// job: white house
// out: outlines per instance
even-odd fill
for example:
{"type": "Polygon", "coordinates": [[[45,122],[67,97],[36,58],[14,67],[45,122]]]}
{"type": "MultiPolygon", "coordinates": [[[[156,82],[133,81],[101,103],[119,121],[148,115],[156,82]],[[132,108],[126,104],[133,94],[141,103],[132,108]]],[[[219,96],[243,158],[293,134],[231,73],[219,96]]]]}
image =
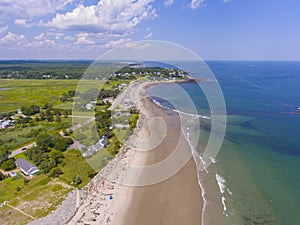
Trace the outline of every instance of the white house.
{"type": "Polygon", "coordinates": [[[15,165],[20,168],[20,169],[24,174],[28,176],[32,176],[40,171],[38,168],[31,163],[24,159],[24,158],[20,158],[15,161],[15,165]]]}

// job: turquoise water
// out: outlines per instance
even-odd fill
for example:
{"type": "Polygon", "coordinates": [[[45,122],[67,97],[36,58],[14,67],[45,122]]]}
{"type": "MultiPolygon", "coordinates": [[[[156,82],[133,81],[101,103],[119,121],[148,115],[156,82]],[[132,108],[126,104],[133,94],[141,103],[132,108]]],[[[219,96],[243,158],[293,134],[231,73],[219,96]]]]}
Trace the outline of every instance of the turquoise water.
{"type": "MultiPolygon", "coordinates": [[[[218,209],[222,209],[221,217],[229,224],[284,224],[295,225],[300,224],[300,116],[295,114],[300,106],[300,62],[207,62],[208,65],[218,80],[225,98],[227,110],[227,129],[225,139],[217,158],[217,163],[208,168],[209,174],[202,174],[204,184],[206,181],[207,214],[212,216],[214,207],[217,215],[218,209]],[[216,179],[216,174],[223,179],[224,193],[214,197],[212,193],[218,190],[216,179]],[[222,196],[226,209],[221,203],[222,196]]],[[[165,101],[160,100],[161,104],[170,107],[167,100],[177,101],[176,106],[181,105],[179,110],[188,112],[189,108],[183,97],[176,95],[173,84],[163,84],[149,90],[150,94],[160,95],[165,101]]],[[[209,107],[203,94],[197,85],[188,83],[178,85],[193,99],[199,114],[209,115],[209,107]]],[[[209,131],[208,124],[202,123],[199,147],[199,153],[204,148],[209,131]]],[[[214,224],[211,220],[207,219],[206,224],[214,224]]],[[[193,76],[201,77],[200,73],[193,76]]],[[[189,63],[190,68],[193,63],[189,63]]]]}

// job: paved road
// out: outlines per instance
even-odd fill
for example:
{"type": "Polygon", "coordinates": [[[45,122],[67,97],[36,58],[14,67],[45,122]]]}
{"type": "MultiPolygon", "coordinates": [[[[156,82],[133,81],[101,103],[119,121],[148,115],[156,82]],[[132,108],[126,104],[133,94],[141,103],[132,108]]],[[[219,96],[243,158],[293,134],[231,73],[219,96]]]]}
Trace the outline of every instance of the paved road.
{"type": "Polygon", "coordinates": [[[28,144],[17,149],[12,152],[9,156],[9,158],[11,158],[17,155],[22,153],[27,150],[27,149],[32,147],[35,146],[36,146],[36,142],[34,142],[29,144],[28,144]]]}

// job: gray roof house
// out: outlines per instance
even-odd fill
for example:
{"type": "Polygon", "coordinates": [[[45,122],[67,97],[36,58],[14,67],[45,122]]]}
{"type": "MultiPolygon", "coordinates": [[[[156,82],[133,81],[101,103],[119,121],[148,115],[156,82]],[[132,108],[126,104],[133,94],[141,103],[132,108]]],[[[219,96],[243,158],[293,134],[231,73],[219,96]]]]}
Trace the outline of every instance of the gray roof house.
{"type": "Polygon", "coordinates": [[[16,166],[20,168],[20,169],[24,174],[28,176],[32,176],[41,170],[38,169],[38,168],[31,163],[24,159],[25,158],[20,158],[15,161],[16,166]]]}

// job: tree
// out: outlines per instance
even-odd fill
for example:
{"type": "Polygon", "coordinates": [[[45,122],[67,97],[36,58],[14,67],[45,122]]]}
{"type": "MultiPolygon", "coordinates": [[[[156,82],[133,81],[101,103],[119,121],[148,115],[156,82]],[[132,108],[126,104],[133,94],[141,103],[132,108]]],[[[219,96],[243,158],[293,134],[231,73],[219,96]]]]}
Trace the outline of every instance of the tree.
{"type": "Polygon", "coordinates": [[[28,116],[24,118],[23,119],[22,123],[29,123],[32,119],[32,118],[28,116]]]}
{"type": "Polygon", "coordinates": [[[54,115],[56,116],[60,116],[61,114],[60,109],[54,109],[54,115]]]}
{"type": "Polygon", "coordinates": [[[37,135],[36,144],[40,147],[45,148],[49,148],[50,146],[50,148],[54,147],[54,141],[52,136],[48,134],[44,133],[37,135]]]}
{"type": "Polygon", "coordinates": [[[5,179],[5,175],[0,172],[0,181],[4,180],[5,179]]]}
{"type": "Polygon", "coordinates": [[[75,96],[76,91],[74,90],[69,90],[68,92],[68,96],[71,97],[71,98],[75,96]]]}
{"type": "Polygon", "coordinates": [[[68,96],[67,95],[66,93],[63,93],[62,97],[59,99],[63,102],[65,102],[66,101],[68,96]]]}
{"type": "Polygon", "coordinates": [[[61,158],[62,160],[64,158],[64,155],[61,153],[63,152],[58,151],[54,151],[54,149],[51,153],[51,155],[52,159],[57,163],[55,164],[58,164],[62,162],[61,158]]]}
{"type": "Polygon", "coordinates": [[[2,162],[1,167],[3,170],[8,171],[12,170],[16,168],[16,166],[14,162],[15,160],[12,158],[8,159],[6,161],[2,162]]]}
{"type": "Polygon", "coordinates": [[[45,104],[43,108],[46,109],[50,109],[51,110],[53,106],[50,102],[49,102],[45,104]]]}
{"type": "Polygon", "coordinates": [[[74,182],[77,186],[78,185],[82,183],[82,180],[80,176],[78,175],[77,174],[74,178],[74,182]]]}
{"type": "Polygon", "coordinates": [[[63,174],[62,170],[60,168],[56,168],[54,169],[53,169],[50,175],[50,176],[58,178],[59,176],[63,174]]]}
{"type": "Polygon", "coordinates": [[[53,122],[54,119],[52,114],[51,114],[47,116],[47,121],[49,122],[53,122]]]}
{"type": "Polygon", "coordinates": [[[56,139],[54,148],[60,151],[65,151],[67,147],[67,143],[66,143],[65,139],[60,137],[61,138],[58,138],[56,139]]]}
{"type": "Polygon", "coordinates": [[[30,180],[24,177],[23,182],[25,186],[28,182],[29,183],[30,180]]]}
{"type": "Polygon", "coordinates": [[[7,160],[10,153],[9,152],[6,148],[4,151],[3,149],[0,153],[0,164],[6,160],[7,160]]]}
{"type": "Polygon", "coordinates": [[[40,107],[36,105],[31,105],[30,108],[33,114],[39,113],[40,111],[40,107]]]}

